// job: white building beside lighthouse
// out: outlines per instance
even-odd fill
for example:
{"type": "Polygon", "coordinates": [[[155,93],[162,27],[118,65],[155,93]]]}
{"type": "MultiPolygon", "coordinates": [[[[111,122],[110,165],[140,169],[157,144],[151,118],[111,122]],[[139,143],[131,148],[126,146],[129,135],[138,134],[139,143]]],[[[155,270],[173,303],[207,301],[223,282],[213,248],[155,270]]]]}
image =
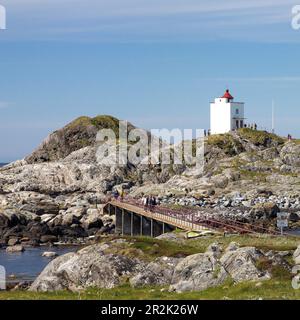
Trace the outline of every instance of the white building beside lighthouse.
{"type": "Polygon", "coordinates": [[[245,124],[244,122],[245,118],[244,117],[244,102],[235,102],[233,97],[227,89],[225,93],[222,97],[216,98],[214,102],[210,104],[210,130],[211,134],[221,134],[229,132],[236,129],[243,128],[245,124]]]}

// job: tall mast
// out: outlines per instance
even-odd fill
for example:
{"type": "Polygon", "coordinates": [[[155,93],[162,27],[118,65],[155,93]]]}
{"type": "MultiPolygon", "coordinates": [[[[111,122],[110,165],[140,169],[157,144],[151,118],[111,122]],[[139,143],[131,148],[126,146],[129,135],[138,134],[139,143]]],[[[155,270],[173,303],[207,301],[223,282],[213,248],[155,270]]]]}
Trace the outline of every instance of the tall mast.
{"type": "Polygon", "coordinates": [[[274,98],[272,101],[272,133],[276,132],[275,131],[275,107],[274,98]]]}

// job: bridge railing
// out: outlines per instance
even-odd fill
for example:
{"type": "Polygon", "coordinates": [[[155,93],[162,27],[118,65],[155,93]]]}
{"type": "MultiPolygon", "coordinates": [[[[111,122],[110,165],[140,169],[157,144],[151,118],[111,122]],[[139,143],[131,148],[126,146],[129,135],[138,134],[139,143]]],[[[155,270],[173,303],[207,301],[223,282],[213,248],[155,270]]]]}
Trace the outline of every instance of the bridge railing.
{"type": "Polygon", "coordinates": [[[218,230],[234,232],[243,233],[257,233],[280,234],[277,230],[271,230],[262,226],[246,223],[231,219],[212,218],[202,213],[191,208],[186,208],[180,209],[172,208],[160,205],[150,206],[144,206],[141,199],[136,199],[128,196],[121,200],[116,200],[121,203],[130,204],[134,206],[138,207],[148,212],[154,216],[159,215],[165,219],[175,219],[179,223],[188,227],[197,225],[200,226],[218,230]]]}

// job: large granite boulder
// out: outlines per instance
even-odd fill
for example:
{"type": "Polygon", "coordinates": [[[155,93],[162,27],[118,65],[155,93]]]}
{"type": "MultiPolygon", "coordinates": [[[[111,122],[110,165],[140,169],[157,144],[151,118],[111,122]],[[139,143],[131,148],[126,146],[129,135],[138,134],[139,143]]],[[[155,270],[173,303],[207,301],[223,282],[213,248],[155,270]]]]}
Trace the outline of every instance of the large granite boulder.
{"type": "Polygon", "coordinates": [[[76,291],[90,287],[108,288],[112,288],[120,284],[123,277],[131,276],[137,273],[143,265],[138,259],[133,258],[129,258],[125,256],[116,254],[105,254],[104,251],[108,247],[105,245],[96,244],[82,249],[75,253],[69,253],[61,256],[51,261],[30,287],[30,291],[54,291],[68,289],[66,290],[76,291]]]}
{"type": "Polygon", "coordinates": [[[227,274],[223,267],[219,263],[217,258],[213,254],[209,252],[210,253],[202,253],[191,255],[182,260],[175,268],[171,286],[170,287],[170,291],[182,292],[187,291],[198,291],[202,290],[219,285],[225,281],[227,277],[227,274]]]}
{"type": "Polygon", "coordinates": [[[154,261],[150,263],[140,272],[135,276],[130,279],[131,286],[135,287],[139,287],[153,285],[167,285],[171,284],[172,279],[174,272],[175,267],[181,259],[180,258],[160,257],[154,261]]]}
{"type": "Polygon", "coordinates": [[[266,280],[271,278],[268,272],[261,271],[256,267],[256,263],[263,255],[260,251],[253,247],[243,247],[236,250],[227,250],[221,258],[220,261],[221,265],[235,282],[251,281],[256,280],[266,280]]]}
{"type": "Polygon", "coordinates": [[[170,291],[182,292],[187,291],[197,291],[220,285],[226,281],[229,277],[235,282],[265,280],[270,279],[271,276],[266,272],[260,271],[256,266],[256,262],[264,255],[254,247],[249,247],[239,248],[237,244],[233,243],[232,242],[226,250],[222,256],[219,247],[215,244],[211,245],[205,253],[201,253],[189,256],[179,262],[175,268],[170,291]]]}
{"type": "Polygon", "coordinates": [[[297,249],[294,251],[293,256],[294,261],[296,265],[300,265],[300,245],[298,245],[297,249]]]}

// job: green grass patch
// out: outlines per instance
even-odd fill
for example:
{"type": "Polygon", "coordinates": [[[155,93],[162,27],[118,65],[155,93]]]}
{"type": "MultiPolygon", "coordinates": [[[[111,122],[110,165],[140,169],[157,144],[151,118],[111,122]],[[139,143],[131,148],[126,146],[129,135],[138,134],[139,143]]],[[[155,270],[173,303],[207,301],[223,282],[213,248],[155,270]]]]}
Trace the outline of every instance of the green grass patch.
{"type": "Polygon", "coordinates": [[[183,240],[183,243],[179,243],[172,241],[159,240],[151,238],[146,237],[126,238],[130,243],[116,243],[113,247],[108,249],[108,253],[115,253],[122,254],[128,256],[132,258],[138,258],[143,260],[150,261],[162,256],[173,257],[185,257],[192,254],[199,253],[199,249],[202,253],[205,249],[192,245],[194,244],[183,240]]]}
{"type": "Polygon", "coordinates": [[[273,280],[287,281],[291,281],[292,279],[292,274],[286,269],[282,266],[278,265],[274,265],[271,260],[266,257],[262,257],[257,261],[256,266],[259,270],[264,271],[268,271],[272,276],[273,280]]]}
{"type": "MultiPolygon", "coordinates": [[[[241,247],[249,246],[253,246],[264,251],[274,250],[275,251],[290,251],[295,250],[300,243],[300,239],[295,237],[287,237],[264,235],[226,235],[225,237],[222,235],[214,235],[185,240],[183,234],[179,236],[183,239],[177,242],[175,241],[170,241],[155,239],[148,237],[124,237],[129,243],[116,243],[109,253],[112,249],[116,253],[121,252],[130,256],[137,257],[147,260],[153,260],[161,256],[178,257],[205,252],[208,246],[216,241],[223,250],[232,242],[236,242],[240,244],[241,247]]],[[[103,242],[108,241],[104,239],[103,242]]]]}
{"type": "Polygon", "coordinates": [[[284,143],[284,139],[274,134],[265,131],[253,130],[249,128],[243,128],[238,130],[238,134],[244,139],[249,141],[255,145],[258,146],[270,146],[271,144],[280,145],[284,143]]]}
{"type": "Polygon", "coordinates": [[[253,180],[257,182],[266,182],[266,179],[269,174],[270,173],[255,171],[242,169],[242,170],[239,171],[240,175],[241,175],[241,179],[249,180],[253,180]]]}
{"type": "Polygon", "coordinates": [[[212,135],[208,137],[207,141],[208,145],[214,146],[219,148],[223,150],[225,154],[230,156],[234,156],[244,151],[243,145],[236,139],[230,134],[220,134],[218,135],[212,135]]]}
{"type": "Polygon", "coordinates": [[[5,292],[0,292],[0,300],[151,300],[229,300],[248,300],[267,299],[271,300],[286,299],[300,299],[300,290],[293,289],[290,280],[280,280],[275,279],[271,280],[258,282],[247,282],[236,284],[229,280],[220,286],[201,291],[180,293],[168,292],[167,288],[157,287],[132,288],[127,284],[111,289],[106,289],[92,288],[79,293],[74,293],[66,291],[47,293],[37,293],[25,291],[5,292]]]}
{"type": "MultiPolygon", "coordinates": [[[[220,286],[199,292],[192,292],[180,293],[168,292],[168,287],[155,287],[133,288],[126,282],[122,285],[112,289],[107,289],[93,288],[77,293],[66,291],[42,293],[23,291],[4,291],[0,292],[0,299],[11,300],[125,300],[146,300],[151,299],[155,300],[166,299],[178,300],[191,299],[197,300],[206,299],[269,299],[300,299],[300,290],[293,289],[291,285],[291,275],[286,270],[279,266],[273,266],[268,259],[262,259],[257,263],[257,267],[264,271],[269,270],[273,277],[272,280],[257,282],[247,282],[236,284],[230,279],[220,286]]],[[[295,250],[300,242],[299,238],[289,237],[271,236],[263,235],[259,236],[251,235],[234,235],[226,236],[217,235],[177,242],[161,240],[145,237],[124,237],[130,243],[117,242],[110,252],[111,253],[116,252],[150,261],[161,256],[178,257],[203,252],[212,243],[217,241],[224,250],[232,240],[243,246],[254,246],[264,251],[273,250],[278,251],[295,250]]],[[[217,278],[219,270],[216,270],[215,275],[217,278]]],[[[110,240],[116,239],[118,237],[112,237],[110,240]]],[[[102,242],[108,241],[107,237],[102,242]]]]}

